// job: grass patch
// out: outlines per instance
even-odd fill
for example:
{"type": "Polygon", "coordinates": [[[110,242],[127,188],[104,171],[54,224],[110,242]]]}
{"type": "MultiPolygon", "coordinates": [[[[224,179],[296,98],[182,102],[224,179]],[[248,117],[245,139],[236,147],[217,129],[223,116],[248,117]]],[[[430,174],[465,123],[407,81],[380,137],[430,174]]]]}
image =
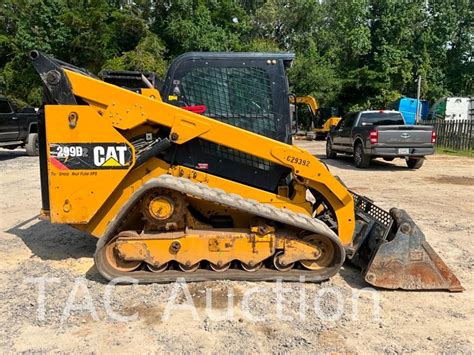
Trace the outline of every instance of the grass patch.
{"type": "Polygon", "coordinates": [[[441,147],[436,147],[436,153],[439,154],[444,154],[456,156],[467,157],[474,158],[474,150],[455,150],[447,148],[441,147]]]}

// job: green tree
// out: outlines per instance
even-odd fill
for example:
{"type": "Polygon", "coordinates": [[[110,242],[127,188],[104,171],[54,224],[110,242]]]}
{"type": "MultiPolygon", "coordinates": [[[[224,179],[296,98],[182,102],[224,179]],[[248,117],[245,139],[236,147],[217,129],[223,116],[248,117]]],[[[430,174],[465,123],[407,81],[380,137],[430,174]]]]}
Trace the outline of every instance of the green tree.
{"type": "Polygon", "coordinates": [[[205,1],[179,0],[177,1],[159,1],[155,7],[151,29],[164,40],[171,56],[176,56],[187,51],[237,51],[243,48],[241,36],[247,34],[250,29],[246,12],[233,0],[215,1],[205,1]]]}
{"type": "Polygon", "coordinates": [[[41,100],[40,83],[27,58],[27,53],[34,48],[96,73],[105,68],[152,71],[164,74],[167,62],[186,51],[291,51],[296,53],[296,60],[289,74],[292,91],[299,94],[312,94],[325,106],[337,105],[346,109],[381,108],[403,95],[414,96],[416,92],[416,77],[422,76],[422,97],[434,100],[445,95],[472,95],[474,72],[473,56],[474,40],[473,28],[474,16],[471,0],[415,0],[407,2],[400,0],[268,0],[260,2],[240,0],[133,0],[4,0],[0,8],[0,93],[38,106],[41,100]]]}
{"type": "Polygon", "coordinates": [[[10,97],[37,105],[41,103],[41,92],[39,88],[39,80],[28,61],[28,54],[31,49],[38,49],[50,53],[63,53],[70,39],[70,31],[63,23],[62,18],[65,8],[62,2],[58,0],[35,0],[31,1],[15,0],[8,0],[2,5],[0,17],[2,31],[0,35],[3,44],[1,52],[3,60],[0,76],[1,91],[10,97]]]}
{"type": "Polygon", "coordinates": [[[154,72],[163,77],[166,71],[166,62],[164,58],[165,57],[166,49],[162,41],[153,33],[149,33],[144,37],[142,38],[136,47],[132,50],[124,53],[120,56],[116,56],[106,61],[101,69],[120,70],[130,70],[148,72],[154,72]]]}
{"type": "Polygon", "coordinates": [[[300,53],[296,58],[294,64],[289,72],[289,77],[293,92],[298,95],[313,95],[319,102],[320,106],[329,106],[335,101],[340,89],[341,83],[337,76],[335,69],[330,63],[320,56],[317,50],[316,45],[312,39],[308,39],[308,43],[305,51],[300,53]]]}

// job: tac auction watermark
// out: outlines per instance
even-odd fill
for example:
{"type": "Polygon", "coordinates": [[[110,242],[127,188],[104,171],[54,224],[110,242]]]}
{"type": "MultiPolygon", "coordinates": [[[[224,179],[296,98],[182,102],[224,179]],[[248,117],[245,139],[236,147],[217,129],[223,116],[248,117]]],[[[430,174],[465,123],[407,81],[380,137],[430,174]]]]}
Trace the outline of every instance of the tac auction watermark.
{"type": "MultiPolygon", "coordinates": [[[[364,310],[364,317],[371,319],[375,322],[380,321],[380,299],[379,292],[372,288],[345,290],[337,287],[320,285],[310,292],[305,285],[305,279],[303,275],[297,283],[288,283],[278,279],[272,283],[245,287],[243,292],[236,298],[232,282],[227,287],[225,306],[215,307],[213,286],[205,286],[202,291],[205,296],[205,305],[197,306],[188,284],[184,278],[179,278],[169,285],[169,296],[164,298],[160,306],[163,310],[160,321],[169,321],[176,313],[188,312],[194,320],[203,320],[207,318],[215,321],[240,319],[244,317],[250,322],[263,322],[271,318],[286,322],[297,320],[303,321],[310,317],[316,317],[323,321],[336,322],[342,318],[357,321],[361,315],[360,306],[363,298],[364,310]],[[264,313],[257,306],[258,302],[265,305],[264,313]]],[[[138,320],[140,313],[124,314],[117,310],[117,298],[115,294],[118,284],[129,284],[120,287],[123,292],[123,287],[130,288],[130,292],[134,292],[133,288],[139,281],[130,277],[122,277],[111,280],[99,293],[90,291],[89,281],[83,277],[79,277],[74,280],[64,300],[55,299],[55,307],[61,307],[60,323],[67,323],[73,312],[88,315],[93,321],[106,320],[117,322],[129,322],[138,320]]],[[[36,288],[36,319],[41,322],[48,319],[48,299],[55,296],[51,294],[52,286],[62,282],[61,278],[47,277],[25,278],[25,282],[36,288]]],[[[127,308],[124,303],[121,308],[127,308]]]]}

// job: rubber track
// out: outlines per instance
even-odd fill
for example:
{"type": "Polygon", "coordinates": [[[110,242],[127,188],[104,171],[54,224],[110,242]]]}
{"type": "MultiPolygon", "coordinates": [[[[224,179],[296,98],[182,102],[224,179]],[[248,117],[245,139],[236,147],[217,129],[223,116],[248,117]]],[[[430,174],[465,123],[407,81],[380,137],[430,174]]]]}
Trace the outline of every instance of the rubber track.
{"type": "Polygon", "coordinates": [[[212,188],[202,183],[195,183],[185,178],[175,177],[171,175],[164,175],[150,180],[141,187],[124,206],[115,219],[110,224],[104,236],[99,239],[95,256],[96,267],[103,277],[109,280],[119,277],[132,277],[141,283],[162,282],[172,282],[182,276],[187,282],[225,279],[232,280],[263,281],[270,281],[278,279],[286,281],[299,281],[302,275],[306,281],[318,282],[328,279],[338,272],[345,258],[345,251],[341,244],[337,235],[323,222],[306,215],[259,202],[252,199],[247,199],[233,193],[226,193],[223,189],[212,188]],[[334,266],[316,271],[293,269],[285,272],[264,268],[256,272],[249,272],[232,268],[222,273],[218,273],[211,270],[199,269],[191,273],[173,270],[166,270],[160,273],[152,273],[147,271],[119,272],[109,267],[104,260],[102,251],[107,241],[115,235],[115,231],[119,223],[127,214],[130,209],[146,191],[154,188],[166,188],[196,197],[221,205],[267,219],[293,226],[310,232],[326,236],[332,240],[338,250],[339,260],[334,266]]]}

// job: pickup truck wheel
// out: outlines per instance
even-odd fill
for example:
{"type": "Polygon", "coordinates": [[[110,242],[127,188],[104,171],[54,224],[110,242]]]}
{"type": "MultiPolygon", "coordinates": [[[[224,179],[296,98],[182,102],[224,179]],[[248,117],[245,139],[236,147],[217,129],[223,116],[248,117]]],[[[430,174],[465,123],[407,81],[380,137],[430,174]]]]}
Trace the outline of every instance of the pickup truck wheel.
{"type": "Polygon", "coordinates": [[[365,168],[369,167],[371,161],[371,157],[370,156],[365,154],[361,143],[357,143],[355,146],[354,151],[354,158],[355,166],[358,168],[365,168]]]}
{"type": "Polygon", "coordinates": [[[413,169],[420,169],[424,162],[424,158],[407,158],[406,161],[408,168],[413,169]]]}
{"type": "Polygon", "coordinates": [[[39,154],[39,147],[38,134],[36,133],[32,133],[28,135],[28,140],[25,146],[27,154],[27,155],[32,156],[38,156],[39,154]]]}
{"type": "Polygon", "coordinates": [[[328,139],[327,138],[326,145],[326,157],[329,159],[335,159],[337,158],[337,154],[332,148],[332,144],[330,140],[328,139]]]}

